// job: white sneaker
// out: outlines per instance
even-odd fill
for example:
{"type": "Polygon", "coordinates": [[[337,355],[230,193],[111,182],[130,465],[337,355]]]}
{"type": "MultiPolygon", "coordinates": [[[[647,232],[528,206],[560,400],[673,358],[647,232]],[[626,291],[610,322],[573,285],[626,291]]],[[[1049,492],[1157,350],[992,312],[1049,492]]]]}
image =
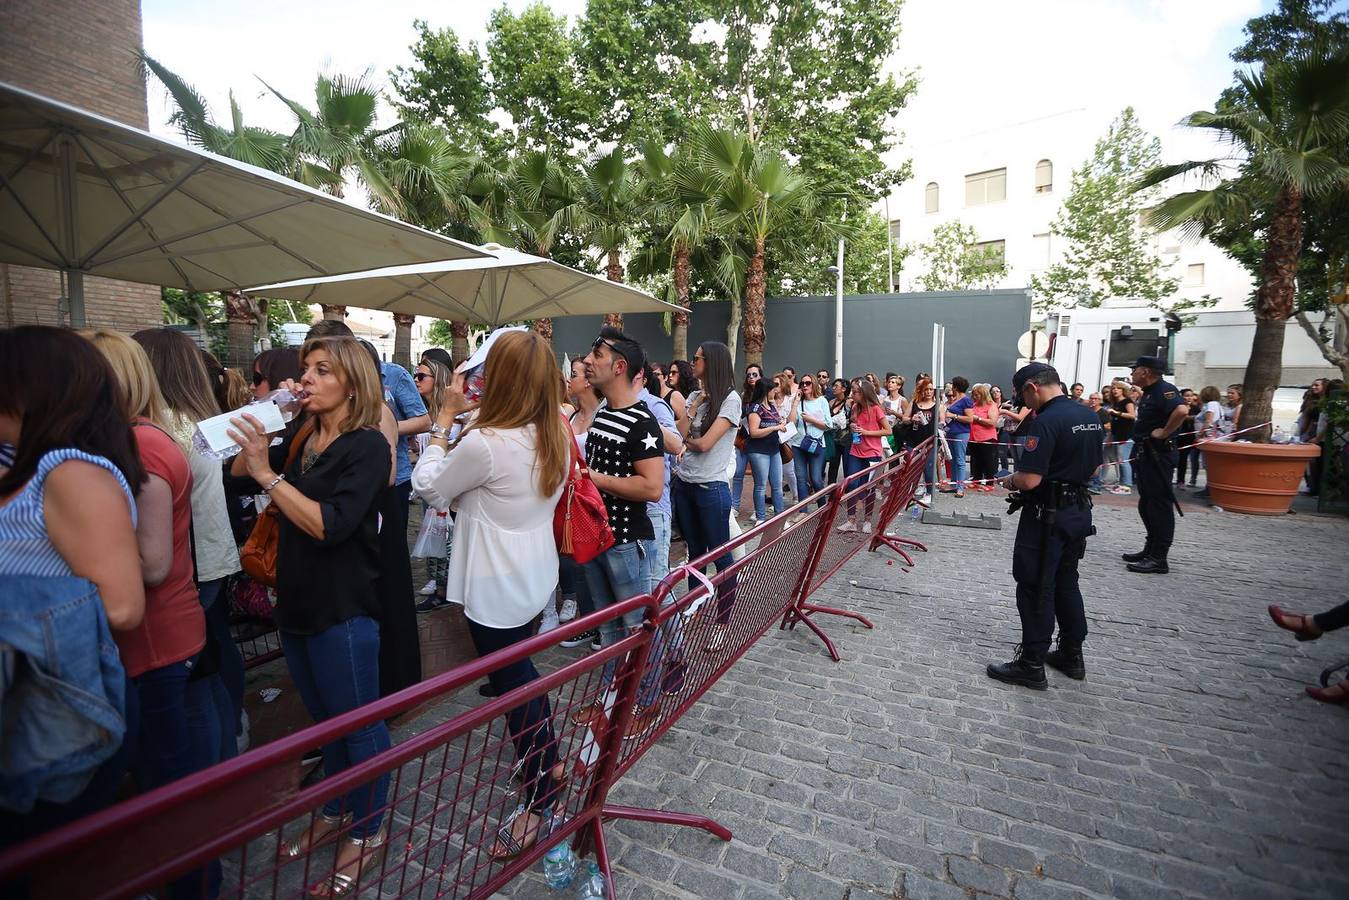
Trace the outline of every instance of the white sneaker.
{"type": "Polygon", "coordinates": [[[435,580],[433,579],[428,581],[424,587],[419,592],[420,595],[425,596],[429,596],[436,593],[437,584],[435,580]]]}
{"type": "Polygon", "coordinates": [[[870,535],[873,531],[873,527],[871,522],[867,520],[863,525],[861,530],[863,534],[870,535]]]}
{"type": "Polygon", "coordinates": [[[574,599],[564,599],[561,611],[558,617],[559,622],[568,622],[576,618],[578,612],[577,601],[574,599]]]}
{"type": "Polygon", "coordinates": [[[540,634],[548,632],[558,627],[560,623],[558,614],[555,605],[550,601],[543,611],[543,616],[539,631],[540,634]]]}
{"type": "Polygon", "coordinates": [[[837,527],[837,531],[843,533],[850,533],[858,531],[857,527],[852,520],[848,520],[843,524],[837,527]]]}
{"type": "Polygon", "coordinates": [[[241,710],[240,715],[240,730],[236,737],[236,743],[237,753],[242,754],[247,750],[250,744],[250,721],[246,710],[241,710]]]}

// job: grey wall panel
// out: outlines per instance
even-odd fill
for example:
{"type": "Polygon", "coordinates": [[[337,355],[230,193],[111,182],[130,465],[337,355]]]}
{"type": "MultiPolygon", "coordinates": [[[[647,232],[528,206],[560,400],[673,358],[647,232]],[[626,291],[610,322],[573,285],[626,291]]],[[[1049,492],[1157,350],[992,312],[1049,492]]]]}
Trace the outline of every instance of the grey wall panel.
{"type": "MultiPolygon", "coordinates": [[[[897,370],[912,382],[915,373],[930,370],[932,323],[939,322],[946,326],[946,372],[948,377],[959,374],[975,381],[1009,385],[1017,358],[1016,339],[1029,328],[1031,305],[1029,293],[1023,290],[857,295],[844,298],[844,369],[849,376],[897,370]]],[[[832,370],[834,347],[834,297],[827,297],[771,298],[767,304],[765,367],[773,371],[790,364],[800,371],[832,370]]],[[[559,356],[586,352],[602,324],[602,317],[581,316],[554,319],[554,346],[559,356]]],[[[696,303],[691,319],[689,341],[690,353],[704,340],[724,341],[730,304],[721,300],[696,303]]],[[[662,316],[651,314],[626,314],[624,331],[642,343],[651,357],[668,362],[672,341],[662,328],[662,316]]],[[[743,363],[743,341],[736,367],[743,363]]]]}

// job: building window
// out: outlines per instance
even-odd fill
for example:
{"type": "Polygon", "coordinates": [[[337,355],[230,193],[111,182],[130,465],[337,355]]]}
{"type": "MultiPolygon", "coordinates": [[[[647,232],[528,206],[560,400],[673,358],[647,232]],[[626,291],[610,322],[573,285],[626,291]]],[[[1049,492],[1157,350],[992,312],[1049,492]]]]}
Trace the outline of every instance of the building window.
{"type": "Polygon", "coordinates": [[[994,240],[992,241],[978,242],[971,245],[973,251],[981,255],[986,255],[995,259],[999,262],[1005,262],[1005,240],[994,240]]]}
{"type": "Polygon", "coordinates": [[[896,219],[889,222],[889,230],[890,240],[894,243],[899,243],[901,234],[901,220],[896,219]]]}
{"type": "Polygon", "coordinates": [[[1042,193],[1048,193],[1052,192],[1053,179],[1053,167],[1051,161],[1045,159],[1037,162],[1035,173],[1035,191],[1037,194],[1042,193]]]}
{"type": "Polygon", "coordinates": [[[1050,264],[1051,244],[1051,237],[1050,233],[1033,234],[1034,256],[1034,262],[1037,267],[1047,268],[1050,264]]]}
{"type": "Polygon", "coordinates": [[[939,189],[936,182],[931,182],[926,185],[925,192],[925,211],[928,213],[934,213],[938,212],[939,206],[939,189]]]}
{"type": "Polygon", "coordinates": [[[1205,266],[1202,262],[1197,264],[1188,264],[1184,281],[1184,286],[1189,287],[1193,287],[1204,286],[1205,266]]]}
{"type": "Polygon", "coordinates": [[[972,174],[966,176],[966,206],[981,205],[1006,200],[1006,168],[972,174]]]}

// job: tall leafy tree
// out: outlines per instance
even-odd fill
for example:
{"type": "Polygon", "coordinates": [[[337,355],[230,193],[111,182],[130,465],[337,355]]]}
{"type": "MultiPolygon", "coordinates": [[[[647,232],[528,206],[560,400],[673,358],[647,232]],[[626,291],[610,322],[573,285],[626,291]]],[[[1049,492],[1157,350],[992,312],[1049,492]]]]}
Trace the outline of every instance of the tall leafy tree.
{"type": "Polygon", "coordinates": [[[671,332],[675,359],[689,359],[687,336],[693,293],[694,259],[708,245],[713,232],[709,208],[717,189],[717,178],[714,169],[699,164],[697,155],[687,146],[671,154],[651,142],[644,147],[642,164],[648,201],[646,208],[649,241],[637,254],[633,262],[639,270],[649,274],[669,269],[671,278],[671,300],[682,309],[672,315],[671,332]]]}
{"type": "MultiPolygon", "coordinates": [[[[1257,70],[1238,72],[1236,101],[1217,110],[1192,113],[1185,121],[1189,126],[1209,130],[1228,143],[1234,151],[1231,156],[1155,167],[1138,182],[1143,190],[1189,174],[1208,179],[1209,186],[1176,194],[1154,207],[1150,219],[1160,229],[1177,227],[1194,234],[1209,234],[1231,221],[1249,221],[1254,210],[1263,210],[1263,246],[1255,304],[1256,330],[1244,381],[1242,425],[1269,425],[1273,393],[1279,382],[1286,321],[1295,313],[1298,267],[1304,244],[1303,217],[1305,203],[1349,188],[1349,163],[1342,154],[1349,143],[1349,49],[1316,43],[1284,60],[1267,62],[1257,70]]],[[[1267,439],[1268,427],[1255,434],[1267,439]]]]}
{"type": "Polygon", "coordinates": [[[916,253],[923,258],[925,272],[916,280],[923,291],[955,291],[991,289],[1007,274],[1003,253],[990,247],[978,246],[976,230],[955,219],[934,228],[931,240],[916,247],[916,253]]]}
{"type": "Polygon", "coordinates": [[[495,105],[511,116],[516,146],[529,149],[551,148],[564,153],[582,149],[590,140],[590,123],[596,115],[594,96],[585,90],[575,58],[576,39],[567,26],[566,17],[552,13],[545,3],[536,2],[517,15],[503,5],[491,13],[487,51],[495,105]]]}
{"type": "MultiPolygon", "coordinates": [[[[631,246],[642,223],[647,196],[641,181],[641,170],[626,159],[620,146],[601,155],[582,168],[578,182],[583,208],[582,232],[586,240],[600,252],[604,259],[607,280],[619,283],[624,282],[623,251],[631,246]]],[[[606,323],[621,327],[623,316],[619,313],[606,314],[606,323]]]]}
{"type": "Polygon", "coordinates": [[[1042,275],[1033,275],[1030,282],[1038,310],[1062,307],[1098,307],[1108,297],[1142,297],[1155,307],[1162,307],[1175,292],[1179,281],[1165,276],[1162,260],[1150,245],[1150,234],[1140,224],[1141,214],[1156,198],[1156,191],[1136,191],[1136,180],[1160,160],[1160,142],[1141,128],[1130,106],[1112,122],[1106,134],[1097,141],[1091,157],[1073,171],[1069,192],[1052,226],[1052,232],[1063,248],[1063,257],[1042,275]]]}
{"type": "Polygon", "coordinates": [[[398,98],[396,104],[403,119],[431,122],[444,127],[454,143],[463,148],[478,152],[500,152],[503,143],[498,126],[490,117],[496,102],[486,75],[486,62],[476,42],[461,43],[453,29],[432,30],[425,20],[417,20],[413,22],[418,36],[411,48],[414,64],[409,67],[400,66],[391,71],[391,83],[398,98]]]}
{"type": "MultiPolygon", "coordinates": [[[[726,281],[739,281],[737,257],[744,258],[744,297],[741,324],[747,362],[761,364],[766,340],[765,313],[766,282],[765,275],[770,241],[790,225],[810,217],[813,196],[809,179],[797,172],[781,152],[753,143],[745,133],[696,125],[690,135],[690,148],[711,175],[716,188],[710,204],[712,223],[732,246],[722,265],[729,274],[722,277],[726,281]]],[[[728,345],[734,346],[734,315],[728,331],[728,345]]]]}

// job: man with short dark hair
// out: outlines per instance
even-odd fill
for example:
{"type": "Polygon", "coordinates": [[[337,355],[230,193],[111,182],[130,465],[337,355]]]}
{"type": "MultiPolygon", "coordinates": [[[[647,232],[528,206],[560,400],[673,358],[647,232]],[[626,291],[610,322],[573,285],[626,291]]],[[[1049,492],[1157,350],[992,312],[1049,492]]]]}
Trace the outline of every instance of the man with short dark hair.
{"type": "Polygon", "coordinates": [[[1100,422],[1097,414],[1065,397],[1055,368],[1042,363],[1033,363],[1020,369],[1013,378],[1014,397],[1036,413],[1018,432],[1022,450],[1014,473],[1001,481],[1003,486],[1019,493],[1013,507],[1022,507],[1014,548],[1012,572],[1016,583],[1017,606],[1022,625],[1022,638],[1016,658],[1006,663],[987,666],[987,675],[995,680],[1039,690],[1046,689],[1045,662],[1076,680],[1086,678],[1081,646],[1088,632],[1078,575],[1078,563],[1085,551],[1086,538],[1094,532],[1087,483],[1103,459],[1100,422]],[[1059,628],[1059,648],[1049,652],[1056,620],[1059,628]]]}
{"type": "Polygon", "coordinates": [[[1087,402],[1084,398],[1084,385],[1081,383],[1072,383],[1070,391],[1071,399],[1076,403],[1085,406],[1087,402]]]}
{"type": "Polygon", "coordinates": [[[1141,390],[1133,434],[1135,442],[1131,459],[1138,496],[1138,510],[1146,531],[1146,539],[1143,551],[1122,554],[1129,571],[1144,574],[1165,574],[1169,572],[1168,553],[1174,538],[1175,522],[1175,501],[1171,483],[1179,456],[1172,436],[1184,423],[1188,410],[1177,387],[1163,379],[1165,363],[1161,358],[1143,356],[1136,360],[1131,376],[1133,384],[1141,390]]]}

